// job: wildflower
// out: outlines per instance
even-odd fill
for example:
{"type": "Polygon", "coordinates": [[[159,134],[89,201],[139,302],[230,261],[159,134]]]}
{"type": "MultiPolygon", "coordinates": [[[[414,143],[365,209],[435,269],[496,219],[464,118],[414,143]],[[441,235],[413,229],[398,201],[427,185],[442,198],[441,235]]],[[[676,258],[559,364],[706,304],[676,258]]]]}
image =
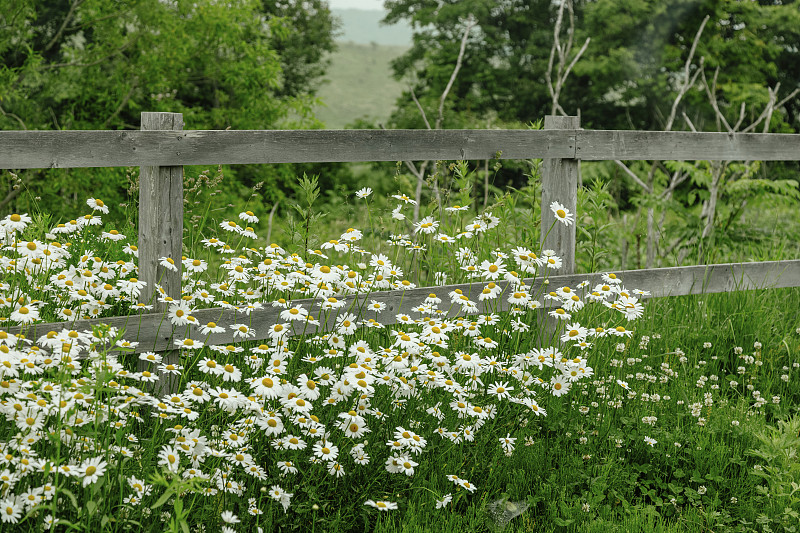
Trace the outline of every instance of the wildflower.
{"type": "Polygon", "coordinates": [[[397,510],[398,506],[397,503],[393,502],[385,501],[379,501],[367,500],[364,504],[373,507],[381,511],[397,510]]]}
{"type": "Polygon", "coordinates": [[[582,326],[577,322],[566,326],[565,332],[561,337],[562,342],[572,341],[576,342],[580,342],[585,340],[588,333],[588,329],[582,326]]]}
{"type": "Polygon", "coordinates": [[[403,203],[408,204],[416,205],[417,203],[416,201],[408,197],[407,195],[403,194],[396,194],[391,196],[393,198],[403,202],[403,203]]]}
{"type": "Polygon", "coordinates": [[[108,465],[106,461],[104,461],[102,457],[97,457],[90,459],[81,464],[80,468],[83,478],[82,484],[84,488],[96,482],[99,478],[103,476],[108,465]]]}
{"type": "Polygon", "coordinates": [[[503,262],[498,260],[494,262],[491,262],[485,259],[481,264],[479,268],[481,272],[481,276],[486,279],[493,280],[497,280],[501,276],[507,272],[503,262]]]}
{"type": "Polygon", "coordinates": [[[14,311],[10,314],[10,319],[21,324],[27,324],[35,322],[40,319],[39,310],[34,304],[21,305],[17,304],[14,311]]]}
{"type": "Polygon", "coordinates": [[[645,436],[644,439],[645,443],[652,447],[654,447],[655,444],[657,444],[657,441],[654,439],[648,436],[645,436]]]}
{"type": "Polygon", "coordinates": [[[244,339],[250,338],[255,336],[256,332],[248,326],[244,324],[231,324],[230,329],[233,333],[234,340],[237,338],[244,339]]]}
{"type": "Polygon", "coordinates": [[[120,234],[116,229],[112,229],[107,232],[101,232],[101,238],[113,241],[118,241],[124,239],[126,235],[120,234]]]}
{"type": "Polygon", "coordinates": [[[175,448],[167,445],[163,445],[158,455],[158,464],[167,468],[170,472],[177,473],[180,465],[180,456],[175,448]]]}
{"type": "Polygon", "coordinates": [[[207,262],[199,259],[192,259],[188,258],[182,261],[183,265],[187,272],[192,273],[201,273],[206,271],[208,267],[207,262]]]}
{"type": "Polygon", "coordinates": [[[436,509],[440,509],[445,507],[452,501],[453,497],[451,493],[448,493],[441,498],[436,500],[436,509]]]}
{"type": "Polygon", "coordinates": [[[489,388],[487,392],[496,396],[500,399],[509,398],[511,393],[515,388],[509,386],[507,382],[494,382],[489,388]]]}
{"type": "Polygon", "coordinates": [[[201,349],[204,345],[203,341],[194,340],[190,338],[185,339],[174,339],[174,345],[178,348],[186,350],[196,350],[201,349]]]}
{"type": "Polygon", "coordinates": [[[360,199],[365,199],[372,194],[373,190],[369,187],[365,187],[356,191],[355,196],[360,199]]]}
{"type": "Polygon", "coordinates": [[[284,490],[276,485],[272,485],[269,492],[271,497],[282,504],[285,513],[287,511],[290,505],[290,501],[294,494],[293,493],[289,493],[284,490]]]}
{"type": "Polygon", "coordinates": [[[240,523],[240,521],[236,515],[231,511],[222,511],[220,518],[226,523],[231,524],[240,523]]]}
{"type": "Polygon", "coordinates": [[[32,218],[26,213],[21,215],[15,213],[8,216],[0,222],[0,229],[18,231],[22,231],[32,222],[32,218]]]}
{"type": "Polygon", "coordinates": [[[190,317],[192,312],[195,311],[184,301],[179,301],[181,302],[171,304],[168,313],[168,317],[174,326],[184,326],[191,323],[190,317]]]}
{"type": "Polygon", "coordinates": [[[95,211],[100,211],[101,213],[106,214],[109,212],[109,208],[106,206],[102,200],[93,198],[89,198],[85,203],[95,211]]]}
{"type": "Polygon", "coordinates": [[[414,233],[421,232],[421,233],[430,234],[435,233],[438,227],[439,223],[431,216],[427,216],[418,222],[414,224],[414,233]]]}
{"type": "Polygon", "coordinates": [[[3,523],[17,523],[22,513],[22,505],[21,501],[12,495],[11,495],[0,501],[0,518],[3,523]]]}
{"type": "Polygon", "coordinates": [[[169,270],[176,272],[179,271],[173,259],[168,257],[160,257],[159,260],[159,265],[169,270]]]}
{"type": "Polygon", "coordinates": [[[459,480],[456,484],[471,493],[476,491],[478,487],[474,485],[467,481],[468,480],[459,479],[459,480]]]}
{"type": "Polygon", "coordinates": [[[239,214],[239,218],[243,221],[250,224],[256,224],[259,222],[259,218],[251,211],[246,211],[239,214]]]}
{"type": "Polygon", "coordinates": [[[569,226],[575,222],[575,216],[567,210],[565,206],[557,202],[553,202],[550,204],[550,208],[553,213],[558,221],[562,222],[565,226],[569,226]]]}
{"type": "Polygon", "coordinates": [[[560,375],[558,376],[553,376],[550,383],[551,389],[553,396],[559,397],[569,392],[570,388],[570,383],[564,376],[560,375]]]}
{"type": "Polygon", "coordinates": [[[509,433],[507,436],[499,439],[501,446],[506,453],[512,453],[515,448],[515,444],[516,438],[511,438],[509,433]]]}

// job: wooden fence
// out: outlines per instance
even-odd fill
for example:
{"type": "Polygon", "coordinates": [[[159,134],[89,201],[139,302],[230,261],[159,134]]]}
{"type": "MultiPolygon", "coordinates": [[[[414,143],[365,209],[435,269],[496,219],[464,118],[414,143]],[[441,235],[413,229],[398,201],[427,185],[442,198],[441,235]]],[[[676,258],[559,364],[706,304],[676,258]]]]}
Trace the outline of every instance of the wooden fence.
{"type": "MultiPolygon", "coordinates": [[[[185,131],[180,113],[142,113],[141,131],[0,131],[0,169],[63,168],[123,166],[140,166],[139,261],[140,279],[149,283],[140,300],[148,302],[157,279],[170,295],[180,296],[183,210],[183,165],[258,164],[313,162],[350,162],[434,160],[543,159],[542,225],[549,228],[555,217],[546,206],[557,200],[575,213],[579,160],[800,160],[800,134],[760,134],[581,130],[578,117],[546,117],[544,130],[421,130],[185,131]],[[173,257],[180,271],[174,273],[158,265],[158,257],[173,257]]],[[[650,291],[654,297],[800,286],[800,260],[632,270],[616,272],[628,286],[650,291]]],[[[152,313],[69,322],[33,324],[25,332],[33,337],[64,327],[81,331],[101,322],[126,329],[126,340],[140,342],[134,351],[166,351],[173,347],[173,338],[184,338],[185,327],[176,330],[165,320],[163,304],[152,313]]],[[[359,312],[369,298],[388,304],[377,320],[390,324],[398,312],[408,314],[432,292],[446,293],[459,287],[468,296],[482,290],[483,284],[474,283],[399,291],[388,291],[347,297],[341,312],[359,312]]],[[[563,259],[562,275],[549,277],[550,286],[574,285],[584,280],[599,281],[599,274],[574,274],[575,226],[556,225],[541,245],[558,251],[563,259]]],[[[216,308],[193,312],[200,325],[212,321],[226,328],[226,333],[210,335],[209,344],[227,344],[235,341],[227,326],[242,321],[243,312],[216,308]]],[[[255,340],[267,338],[266,332],[278,319],[280,309],[270,307],[252,312],[247,319],[257,334],[255,340]]],[[[542,280],[525,280],[535,292],[542,280]]],[[[295,301],[310,309],[314,300],[295,301]]],[[[205,340],[196,330],[191,332],[192,339],[205,340]]],[[[178,358],[172,353],[164,361],[178,358]]]]}

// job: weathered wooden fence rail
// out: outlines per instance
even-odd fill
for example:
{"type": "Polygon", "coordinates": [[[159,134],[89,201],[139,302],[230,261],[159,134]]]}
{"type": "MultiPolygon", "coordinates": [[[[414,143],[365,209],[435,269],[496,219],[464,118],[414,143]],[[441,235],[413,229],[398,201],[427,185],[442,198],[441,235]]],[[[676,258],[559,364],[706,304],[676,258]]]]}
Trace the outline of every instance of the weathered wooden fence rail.
{"type": "Polygon", "coordinates": [[[296,163],[307,162],[355,162],[421,160],[482,160],[489,159],[574,158],[585,160],[800,160],[800,134],[735,134],[703,132],[616,131],[570,129],[544,130],[275,130],[237,131],[215,130],[147,131],[0,131],[0,169],[105,167],[296,163]]]}
{"type": "MultiPolygon", "coordinates": [[[[614,272],[624,281],[626,286],[651,292],[651,297],[661,297],[716,293],[767,288],[786,288],[800,285],[800,260],[741,263],[619,271],[614,272]]],[[[283,309],[268,307],[253,312],[248,316],[243,312],[230,309],[214,308],[201,309],[192,313],[199,325],[212,321],[227,330],[223,333],[202,336],[195,328],[179,327],[173,327],[162,313],[145,313],[126,316],[53,323],[35,323],[26,328],[27,335],[32,338],[65,328],[81,331],[101,323],[126,330],[125,340],[140,343],[132,349],[134,353],[149,351],[162,352],[174,348],[173,340],[189,338],[216,345],[224,345],[237,342],[229,328],[234,323],[248,323],[258,334],[253,340],[262,340],[271,325],[281,321],[279,315],[283,309]]],[[[378,292],[343,297],[345,304],[338,312],[358,312],[369,301],[374,300],[386,304],[386,309],[378,315],[363,313],[385,325],[396,323],[396,314],[413,316],[412,309],[422,304],[432,291],[441,297],[458,288],[473,300],[481,291],[486,283],[474,283],[378,292]]],[[[575,286],[586,279],[594,285],[601,281],[600,272],[550,276],[548,287],[575,286]]],[[[503,297],[491,301],[477,302],[480,312],[491,310],[504,311],[511,307],[503,297]]],[[[318,299],[299,299],[291,303],[305,307],[313,315],[318,315],[318,299]]],[[[532,295],[542,288],[542,278],[532,278],[525,281],[532,295]]],[[[319,330],[330,329],[336,316],[335,310],[327,318],[321,317],[319,330]]],[[[454,306],[448,316],[453,317],[462,314],[459,306],[454,306]]],[[[505,290],[508,282],[499,280],[497,284],[505,290]]],[[[21,328],[15,326],[10,332],[19,332],[21,328]]],[[[315,328],[309,328],[308,333],[313,333],[315,328]]]]}
{"type": "MultiPolygon", "coordinates": [[[[142,131],[0,131],[0,169],[61,168],[127,166],[141,166],[139,254],[140,278],[149,284],[141,299],[146,301],[158,279],[172,296],[180,296],[180,274],[166,271],[158,265],[158,257],[173,257],[180,269],[182,222],[182,165],[192,165],[443,160],[544,159],[542,225],[549,228],[554,219],[547,205],[554,199],[575,212],[579,160],[800,160],[800,134],[746,134],[626,131],[589,131],[580,129],[578,117],[546,117],[544,130],[480,130],[200,131],[184,130],[180,113],[142,113],[142,131]]],[[[622,271],[618,273],[628,286],[650,291],[654,297],[800,286],[800,260],[790,260],[622,271]]],[[[185,339],[186,327],[173,329],[159,307],[155,313],[72,322],[35,324],[26,330],[31,337],[64,327],[83,330],[99,322],[126,328],[126,340],[140,342],[135,351],[169,351],[175,338],[185,339]]],[[[345,311],[359,310],[367,297],[387,304],[386,312],[376,317],[379,322],[390,324],[398,313],[408,314],[432,292],[448,292],[459,287],[466,295],[475,294],[484,287],[476,283],[442,287],[382,292],[346,297],[345,311]]],[[[575,227],[556,226],[542,246],[558,250],[565,262],[560,275],[549,278],[553,286],[574,285],[586,279],[596,282],[597,274],[574,274],[575,227]]],[[[243,320],[243,313],[219,308],[196,311],[194,315],[200,325],[213,321],[224,327],[243,320]]],[[[252,312],[245,320],[256,330],[256,340],[264,339],[270,324],[278,320],[279,310],[270,307],[252,312]]],[[[231,332],[204,337],[190,330],[189,338],[222,345],[235,341],[231,332]]],[[[541,279],[526,280],[534,292],[540,287],[541,279]]],[[[314,300],[296,301],[311,311],[314,300]]],[[[501,310],[509,305],[501,299],[495,301],[501,310]]],[[[17,333],[21,328],[6,328],[17,333]]]]}

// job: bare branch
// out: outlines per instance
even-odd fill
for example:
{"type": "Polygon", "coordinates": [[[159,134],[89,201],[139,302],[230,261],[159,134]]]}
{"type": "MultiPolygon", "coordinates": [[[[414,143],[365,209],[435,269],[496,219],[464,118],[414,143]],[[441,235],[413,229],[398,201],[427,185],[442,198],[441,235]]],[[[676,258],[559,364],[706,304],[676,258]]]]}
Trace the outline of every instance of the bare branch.
{"type": "Polygon", "coordinates": [[[73,17],[75,10],[82,4],[84,0],[74,0],[71,5],[69,10],[64,20],[54,36],[45,46],[43,50],[45,52],[51,49],[58,41],[61,37],[68,23],[70,23],[73,17]]]}
{"type": "MultiPolygon", "coordinates": [[[[742,131],[742,133],[747,133],[755,129],[766,116],[768,110],[769,109],[765,108],[761,115],[751,124],[742,131]]],[[[772,107],[774,108],[779,108],[792,99],[800,93],[800,89],[796,89],[772,107]]],[[[778,85],[774,91],[777,96],[778,85]]]]}
{"type": "Polygon", "coordinates": [[[652,188],[645,183],[626,165],[622,161],[618,160],[614,160],[614,163],[618,166],[630,177],[648,193],[652,193],[652,188]]]}
{"type": "Polygon", "coordinates": [[[716,83],[719,71],[719,67],[717,67],[710,87],[704,73],[702,74],[705,90],[716,116],[718,128],[720,123],[724,125],[728,133],[733,133],[733,130],[721,112],[715,95],[716,89],[716,83]]]}
{"type": "Polygon", "coordinates": [[[101,129],[106,129],[113,120],[120,114],[127,104],[135,91],[138,85],[138,79],[134,79],[130,89],[115,110],[104,122],[101,129]]]}
{"type": "Polygon", "coordinates": [[[562,77],[563,81],[566,81],[566,79],[575,65],[582,55],[586,50],[592,38],[588,37],[584,43],[565,71],[562,77]]]}
{"type": "Polygon", "coordinates": [[[4,116],[6,116],[15,119],[21,126],[23,130],[27,130],[26,124],[24,122],[19,116],[13,113],[6,112],[3,108],[4,107],[0,106],[0,113],[4,116]]]}
{"type": "Polygon", "coordinates": [[[685,112],[682,112],[682,116],[686,122],[692,132],[697,132],[696,128],[688,116],[685,112]]]}
{"type": "Polygon", "coordinates": [[[426,114],[423,108],[417,98],[414,90],[412,86],[409,86],[412,98],[418,109],[428,130],[431,130],[432,128],[429,122],[426,114]]]}
{"type": "Polygon", "coordinates": [[[671,131],[676,116],[678,105],[686,93],[695,83],[698,75],[703,69],[704,58],[701,57],[698,69],[693,76],[690,76],[690,70],[697,47],[704,28],[710,17],[707,15],[703,20],[696,34],[688,56],[684,65],[683,76],[683,82],[673,103],[671,111],[665,127],[665,131],[671,131]]]}
{"type": "Polygon", "coordinates": [[[474,17],[470,16],[467,23],[461,42],[460,48],[455,67],[446,87],[440,98],[437,121],[436,122],[436,129],[441,129],[443,121],[443,112],[445,100],[456,78],[461,67],[469,34],[476,21],[474,17]]]}
{"type": "Polygon", "coordinates": [[[553,86],[552,79],[552,72],[554,64],[555,55],[558,50],[560,63],[561,63],[562,53],[560,43],[560,34],[563,17],[563,12],[566,1],[559,6],[559,7],[554,28],[554,41],[550,53],[547,70],[545,72],[545,78],[552,101],[551,114],[555,114],[558,98],[558,96],[553,86]]]}
{"type": "MultiPolygon", "coordinates": [[[[742,101],[740,108],[739,118],[733,127],[734,132],[738,130],[742,123],[745,117],[746,103],[742,101]]],[[[774,100],[771,89],[768,89],[770,93],[770,101],[774,100]]]]}

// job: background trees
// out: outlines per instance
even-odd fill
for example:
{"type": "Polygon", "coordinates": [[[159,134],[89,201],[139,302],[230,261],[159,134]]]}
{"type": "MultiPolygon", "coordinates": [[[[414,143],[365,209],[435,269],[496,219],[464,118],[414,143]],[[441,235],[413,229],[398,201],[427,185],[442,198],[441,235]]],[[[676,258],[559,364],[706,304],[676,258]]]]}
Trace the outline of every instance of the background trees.
{"type": "MultiPolygon", "coordinates": [[[[688,130],[738,132],[791,132],[800,127],[800,70],[800,6],[796,1],[678,0],[565,0],[558,2],[531,0],[389,0],[386,21],[409,20],[415,26],[414,46],[393,64],[396,76],[408,81],[409,91],[398,100],[393,127],[423,127],[414,96],[429,113],[446,83],[459,48],[459,35],[467,25],[473,25],[459,75],[452,88],[444,127],[488,127],[493,122],[522,126],[556,110],[581,117],[581,126],[590,129],[688,130]],[[558,75],[549,57],[561,45],[562,67],[574,63],[573,71],[557,95],[548,86],[558,75]],[[553,29],[559,26],[559,16],[563,17],[557,46],[553,29]],[[581,46],[589,37],[591,41],[584,51],[581,46]]],[[[734,223],[748,201],[770,195],[797,198],[797,163],[723,165],[701,163],[680,164],[610,162],[584,165],[586,178],[612,184],[613,210],[631,214],[623,228],[628,240],[646,248],[644,266],[654,266],[657,256],[672,264],[696,252],[699,261],[707,260],[707,251],[724,242],[716,230],[738,229],[734,223]],[[665,243],[658,238],[668,225],[678,236],[665,243]]],[[[522,186],[527,180],[525,167],[507,168],[496,176],[496,186],[522,186]]]]}
{"type": "MultiPolygon", "coordinates": [[[[711,16],[696,55],[704,58],[710,72],[719,67],[718,94],[732,113],[737,113],[741,102],[764,105],[768,98],[767,89],[780,82],[784,88],[800,85],[800,10],[797,2],[714,0],[697,1],[683,0],[574,0],[575,42],[580,44],[589,36],[592,40],[563,91],[560,102],[568,113],[581,115],[584,126],[596,129],[663,129],[692,40],[704,16],[711,16]]],[[[465,53],[463,71],[454,85],[449,122],[458,123],[462,116],[482,116],[494,112],[501,121],[531,122],[550,112],[549,97],[545,81],[558,4],[545,0],[388,0],[386,22],[409,20],[415,28],[414,43],[410,50],[394,64],[396,76],[407,78],[420,100],[441,94],[458,53],[460,38],[468,16],[477,20],[465,53]]],[[[714,114],[704,95],[698,94],[686,101],[700,129],[714,122],[714,114]]],[[[800,123],[797,101],[787,105],[785,114],[775,119],[796,130],[800,123]]],[[[397,123],[412,123],[414,113],[403,113],[415,104],[406,96],[398,101],[397,123]]]]}
{"type": "MultiPolygon", "coordinates": [[[[169,111],[182,113],[190,129],[264,129],[276,127],[318,127],[310,111],[315,89],[325,68],[324,54],[333,49],[334,22],[326,3],[320,0],[272,2],[256,0],[237,0],[233,2],[138,0],[26,0],[0,3],[0,129],[113,129],[138,128],[140,111],[169,111]]],[[[41,196],[45,208],[55,216],[74,211],[78,192],[90,190],[112,202],[123,200],[125,182],[119,169],[46,171],[26,174],[30,199],[41,196]]],[[[281,170],[252,167],[229,175],[232,189],[267,182],[262,191],[274,200],[280,197],[281,170]]]]}

